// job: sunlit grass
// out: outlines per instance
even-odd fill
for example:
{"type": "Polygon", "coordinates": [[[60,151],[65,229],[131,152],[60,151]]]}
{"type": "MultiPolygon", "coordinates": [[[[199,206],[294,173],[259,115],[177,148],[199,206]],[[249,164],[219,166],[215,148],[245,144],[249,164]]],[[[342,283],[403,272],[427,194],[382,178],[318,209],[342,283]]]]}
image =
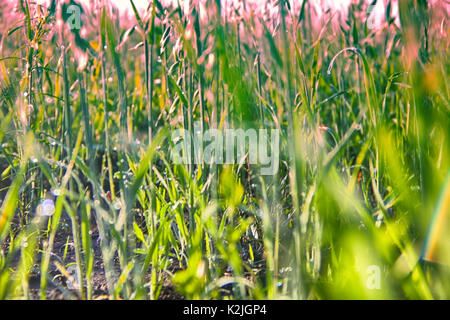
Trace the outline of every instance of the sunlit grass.
{"type": "Polygon", "coordinates": [[[267,1],[267,10],[259,16],[241,3],[224,8],[219,0],[188,8],[168,7],[155,0],[143,11],[130,0],[130,15],[122,17],[109,1],[97,1],[95,7],[81,11],[81,29],[70,28],[73,17],[67,13],[69,2],[50,1],[48,7],[24,0],[1,5],[0,66],[0,196],[0,299],[46,299],[56,297],[68,299],[159,299],[163,298],[218,299],[439,299],[450,297],[448,260],[449,238],[450,91],[448,85],[448,5],[436,3],[427,7],[424,1],[400,1],[396,18],[391,1],[385,8],[385,16],[375,29],[368,22],[367,4],[351,4],[345,12],[332,10],[318,14],[310,2],[267,1]],[[234,164],[195,162],[192,153],[184,150],[185,163],[173,163],[171,133],[178,128],[201,134],[212,128],[224,132],[228,128],[281,130],[279,170],[273,175],[260,175],[259,165],[251,164],[248,153],[234,164]]]}

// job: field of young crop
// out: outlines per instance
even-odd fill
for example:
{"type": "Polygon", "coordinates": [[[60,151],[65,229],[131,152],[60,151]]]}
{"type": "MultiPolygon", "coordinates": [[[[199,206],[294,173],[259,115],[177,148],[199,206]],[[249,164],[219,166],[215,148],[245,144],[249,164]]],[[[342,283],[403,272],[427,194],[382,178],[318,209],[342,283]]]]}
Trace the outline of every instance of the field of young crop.
{"type": "Polygon", "coordinates": [[[329,7],[314,0],[220,1],[149,1],[145,7],[126,0],[129,11],[118,10],[114,0],[66,1],[1,0],[0,9],[0,299],[450,299],[450,40],[449,1],[404,0],[352,1],[344,8],[329,7]]]}

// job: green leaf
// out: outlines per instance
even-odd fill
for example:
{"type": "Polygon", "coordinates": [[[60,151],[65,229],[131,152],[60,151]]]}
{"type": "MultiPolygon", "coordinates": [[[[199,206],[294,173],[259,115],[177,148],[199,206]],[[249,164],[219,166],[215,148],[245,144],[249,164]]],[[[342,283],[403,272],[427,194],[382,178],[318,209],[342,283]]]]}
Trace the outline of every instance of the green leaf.
{"type": "Polygon", "coordinates": [[[140,241],[146,245],[146,243],[144,235],[142,231],[139,227],[135,221],[133,223],[133,229],[136,236],[140,241]]]}

